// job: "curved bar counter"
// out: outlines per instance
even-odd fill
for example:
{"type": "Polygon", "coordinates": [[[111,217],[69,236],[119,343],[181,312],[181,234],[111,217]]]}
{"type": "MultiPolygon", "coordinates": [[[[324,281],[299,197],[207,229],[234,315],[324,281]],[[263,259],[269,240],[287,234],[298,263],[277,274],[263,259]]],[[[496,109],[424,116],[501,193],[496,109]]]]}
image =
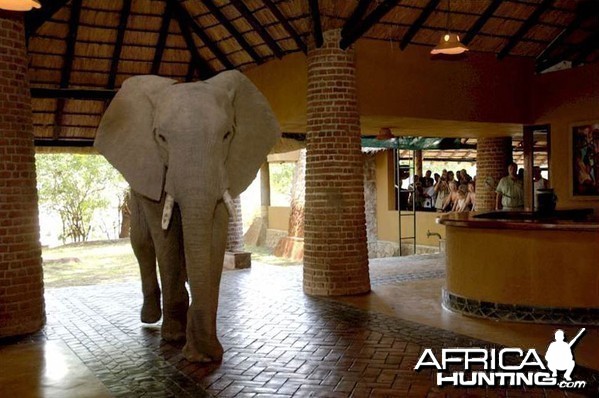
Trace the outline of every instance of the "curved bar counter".
{"type": "Polygon", "coordinates": [[[443,216],[438,222],[446,226],[446,284],[443,294],[443,305],[448,309],[473,316],[518,321],[599,325],[599,217],[589,215],[593,211],[573,210],[569,211],[557,211],[551,216],[543,216],[529,212],[455,213],[443,216]]]}

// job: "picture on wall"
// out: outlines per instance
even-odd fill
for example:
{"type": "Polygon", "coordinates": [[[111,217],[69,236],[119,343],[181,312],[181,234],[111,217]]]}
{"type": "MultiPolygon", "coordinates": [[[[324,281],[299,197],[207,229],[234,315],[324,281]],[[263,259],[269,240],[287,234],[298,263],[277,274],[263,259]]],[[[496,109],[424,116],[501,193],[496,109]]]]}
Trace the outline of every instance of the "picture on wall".
{"type": "Polygon", "coordinates": [[[585,196],[599,198],[599,122],[594,123],[580,123],[572,127],[572,173],[572,178],[573,196],[578,197],[585,196]]]}

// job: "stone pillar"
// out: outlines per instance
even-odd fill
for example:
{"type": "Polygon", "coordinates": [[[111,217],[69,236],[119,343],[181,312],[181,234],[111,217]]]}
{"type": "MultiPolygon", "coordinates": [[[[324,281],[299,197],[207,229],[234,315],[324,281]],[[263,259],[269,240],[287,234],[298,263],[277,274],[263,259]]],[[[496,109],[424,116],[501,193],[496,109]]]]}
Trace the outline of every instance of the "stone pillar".
{"type": "Polygon", "coordinates": [[[269,217],[268,212],[270,204],[270,180],[269,163],[265,162],[260,169],[261,198],[261,211],[262,225],[264,229],[268,228],[269,222],[269,217]]]}
{"type": "Polygon", "coordinates": [[[226,251],[231,252],[240,252],[244,250],[243,229],[242,215],[241,206],[241,201],[239,196],[233,199],[235,207],[235,218],[231,217],[229,218],[228,231],[228,238],[227,242],[226,251]]]}
{"type": "Polygon", "coordinates": [[[39,221],[37,200],[35,158],[30,90],[27,71],[28,63],[22,15],[0,12],[0,337],[13,336],[35,332],[41,328],[45,321],[43,290],[43,277],[41,261],[41,248],[39,240],[39,221]]]}
{"type": "Polygon", "coordinates": [[[378,230],[376,205],[377,203],[376,170],[375,154],[364,154],[364,186],[365,210],[367,230],[368,252],[369,258],[373,258],[377,257],[378,245],[378,230]]]}
{"type": "Polygon", "coordinates": [[[333,296],[365,293],[370,290],[367,243],[364,203],[363,164],[361,149],[361,134],[356,91],[354,53],[352,48],[344,51],[339,48],[340,30],[331,30],[324,33],[324,44],[318,49],[311,42],[308,53],[307,147],[304,236],[305,240],[303,288],[307,294],[333,296]]]}
{"type": "Polygon", "coordinates": [[[490,211],[495,209],[495,190],[499,181],[502,177],[507,175],[507,166],[512,160],[512,152],[511,137],[494,137],[490,138],[479,138],[477,142],[477,160],[476,165],[477,169],[476,182],[476,207],[477,211],[490,211]]]}
{"type": "Polygon", "coordinates": [[[423,155],[422,150],[415,150],[414,153],[414,165],[415,169],[414,173],[420,177],[423,177],[423,155]]]}
{"type": "Polygon", "coordinates": [[[280,257],[284,257],[300,261],[304,258],[304,231],[305,209],[305,181],[306,159],[306,149],[301,149],[299,155],[293,177],[291,193],[291,212],[289,217],[288,230],[288,235],[280,240],[277,244],[274,250],[274,255],[280,257]]]}

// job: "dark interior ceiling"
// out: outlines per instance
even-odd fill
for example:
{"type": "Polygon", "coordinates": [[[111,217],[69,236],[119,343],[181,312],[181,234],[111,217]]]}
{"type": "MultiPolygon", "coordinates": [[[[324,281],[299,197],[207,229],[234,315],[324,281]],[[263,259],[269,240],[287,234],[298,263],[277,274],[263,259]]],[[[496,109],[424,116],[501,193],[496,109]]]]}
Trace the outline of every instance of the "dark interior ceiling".
{"type": "MultiPolygon", "coordinates": [[[[342,28],[341,47],[347,47],[360,38],[391,41],[402,50],[409,46],[434,46],[446,28],[448,0],[127,0],[42,0],[42,8],[28,13],[25,17],[30,63],[30,76],[33,100],[34,126],[37,145],[56,146],[91,146],[100,118],[109,100],[125,78],[140,74],[157,74],[187,81],[207,78],[225,69],[247,69],[294,52],[306,52],[309,39],[319,44],[323,30],[342,28]]],[[[452,0],[451,5],[451,30],[458,33],[472,51],[495,53],[499,59],[509,56],[534,57],[539,73],[565,60],[575,66],[599,61],[599,0],[452,0]]]]}

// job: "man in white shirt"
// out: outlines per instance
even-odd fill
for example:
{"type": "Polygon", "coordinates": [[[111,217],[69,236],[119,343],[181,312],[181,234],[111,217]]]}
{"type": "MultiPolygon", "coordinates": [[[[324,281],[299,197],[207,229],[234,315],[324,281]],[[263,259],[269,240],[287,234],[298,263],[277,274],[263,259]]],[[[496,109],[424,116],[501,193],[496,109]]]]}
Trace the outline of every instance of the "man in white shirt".
{"type": "Polygon", "coordinates": [[[496,188],[496,210],[522,210],[524,206],[524,201],[523,182],[518,178],[517,171],[518,168],[516,163],[513,162],[508,165],[508,175],[502,178],[496,188]]]}

